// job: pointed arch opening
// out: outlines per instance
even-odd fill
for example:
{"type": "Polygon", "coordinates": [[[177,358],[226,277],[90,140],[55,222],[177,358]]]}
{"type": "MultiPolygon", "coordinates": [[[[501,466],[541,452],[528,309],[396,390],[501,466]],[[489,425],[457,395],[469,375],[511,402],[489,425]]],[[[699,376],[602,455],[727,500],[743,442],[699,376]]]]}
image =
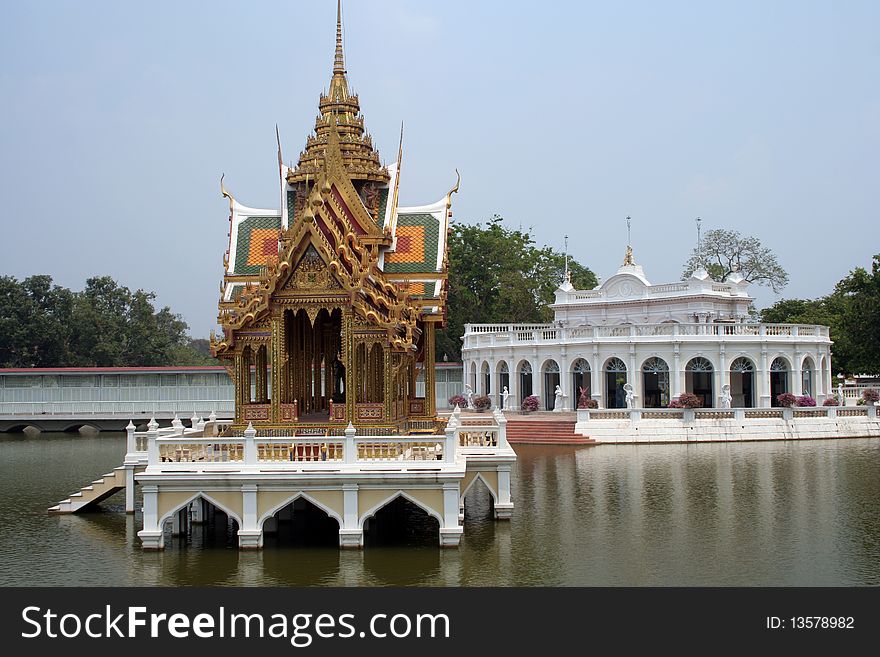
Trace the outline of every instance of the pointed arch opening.
{"type": "Polygon", "coordinates": [[[339,531],[340,525],[338,519],[305,495],[299,495],[278,509],[263,521],[264,548],[337,546],[339,542],[339,531]]]}
{"type": "Polygon", "coordinates": [[[465,520],[475,520],[480,521],[485,520],[494,519],[494,512],[495,496],[491,489],[480,474],[478,473],[462,493],[462,501],[464,508],[465,520]]]}
{"type": "Polygon", "coordinates": [[[399,547],[417,547],[436,546],[439,542],[440,517],[402,492],[399,492],[376,509],[363,520],[364,544],[368,547],[390,546],[399,547]]]}
{"type": "Polygon", "coordinates": [[[172,511],[166,513],[159,523],[165,534],[165,544],[169,546],[169,541],[180,547],[227,549],[238,548],[238,531],[241,526],[240,517],[204,493],[198,493],[172,511]]]}

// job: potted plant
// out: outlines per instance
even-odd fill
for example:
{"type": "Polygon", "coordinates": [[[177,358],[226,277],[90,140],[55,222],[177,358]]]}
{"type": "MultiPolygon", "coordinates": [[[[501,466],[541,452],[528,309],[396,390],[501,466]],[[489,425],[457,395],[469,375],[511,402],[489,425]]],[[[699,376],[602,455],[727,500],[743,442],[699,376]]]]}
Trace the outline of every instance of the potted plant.
{"type": "Polygon", "coordinates": [[[815,407],[817,404],[815,399],[809,395],[802,395],[804,396],[797,397],[796,404],[799,407],[815,407]]]}
{"type": "Polygon", "coordinates": [[[479,412],[483,412],[491,407],[491,400],[489,396],[484,395],[480,395],[473,398],[473,404],[475,409],[479,412]]]}
{"type": "Polygon", "coordinates": [[[839,401],[836,395],[833,395],[826,398],[823,402],[823,406],[828,407],[835,406],[833,407],[839,406],[839,401]]]}
{"type": "Polygon", "coordinates": [[[538,397],[534,395],[531,395],[526,397],[523,401],[521,406],[521,410],[526,413],[530,413],[536,411],[539,407],[540,403],[538,397]]]}
{"type": "Polygon", "coordinates": [[[874,389],[867,389],[862,392],[861,403],[868,405],[873,405],[880,401],[880,392],[874,389]]]}
{"type": "Polygon", "coordinates": [[[787,408],[791,408],[797,404],[798,399],[795,395],[791,393],[786,392],[778,395],[777,398],[777,402],[780,407],[787,408]]]}
{"type": "Polygon", "coordinates": [[[448,400],[450,407],[454,408],[456,405],[460,408],[467,408],[467,400],[462,394],[452,395],[448,400]]]}
{"type": "Polygon", "coordinates": [[[668,406],[669,408],[688,409],[702,408],[702,399],[696,395],[689,393],[683,393],[671,401],[668,406]]]}

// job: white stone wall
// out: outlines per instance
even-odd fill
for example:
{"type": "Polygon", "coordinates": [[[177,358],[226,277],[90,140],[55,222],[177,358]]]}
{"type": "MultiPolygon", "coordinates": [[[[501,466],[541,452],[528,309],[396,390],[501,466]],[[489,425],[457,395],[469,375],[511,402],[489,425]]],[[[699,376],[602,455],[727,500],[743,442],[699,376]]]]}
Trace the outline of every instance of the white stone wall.
{"type": "Polygon", "coordinates": [[[648,359],[660,357],[668,364],[672,398],[686,391],[686,366],[694,357],[706,358],[713,366],[714,407],[718,407],[722,386],[730,383],[730,367],[732,362],[744,356],[754,363],[754,407],[771,407],[770,382],[770,366],[776,358],[784,358],[788,365],[788,391],[798,395],[803,394],[802,377],[804,363],[808,357],[813,365],[813,396],[821,403],[827,395],[833,394],[830,369],[830,342],[827,338],[815,339],[774,337],[762,340],[739,340],[706,336],[711,339],[690,341],[649,338],[634,338],[609,341],[571,341],[567,343],[533,341],[472,347],[473,341],[466,336],[462,359],[466,381],[476,380],[475,394],[485,394],[482,373],[487,366],[492,375],[491,396],[499,404],[501,363],[506,361],[510,374],[510,401],[518,406],[521,400],[519,372],[524,362],[531,364],[533,394],[544,400],[544,371],[552,360],[558,365],[567,408],[575,408],[577,391],[572,389],[573,364],[583,358],[590,366],[591,392],[601,408],[606,408],[605,391],[605,366],[613,358],[620,358],[627,366],[627,381],[635,387],[635,406],[641,406],[644,398],[642,367],[648,359]]]}

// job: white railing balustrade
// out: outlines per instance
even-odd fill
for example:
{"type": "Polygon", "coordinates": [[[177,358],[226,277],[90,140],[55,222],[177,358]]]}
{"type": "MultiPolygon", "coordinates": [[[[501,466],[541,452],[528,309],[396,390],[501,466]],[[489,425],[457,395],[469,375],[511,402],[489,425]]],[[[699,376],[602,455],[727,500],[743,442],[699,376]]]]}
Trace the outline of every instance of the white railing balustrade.
{"type": "Polygon", "coordinates": [[[877,406],[862,405],[845,407],[828,406],[783,408],[779,407],[765,408],[709,408],[687,409],[652,408],[612,409],[577,409],[577,419],[578,423],[599,420],[627,420],[634,422],[645,420],[682,420],[688,422],[696,420],[708,420],[715,421],[725,419],[781,419],[790,420],[796,418],[821,418],[858,417],[877,418],[877,406]]]}
{"type": "Polygon", "coordinates": [[[464,348],[469,349],[485,346],[507,345],[513,343],[568,343],[574,341],[597,342],[638,337],[672,337],[687,340],[700,340],[708,337],[713,341],[727,337],[738,340],[771,340],[777,338],[813,340],[817,337],[829,339],[828,327],[813,325],[733,323],[690,324],[686,323],[662,323],[658,324],[648,324],[584,326],[561,326],[553,324],[535,325],[465,325],[464,348]]]}

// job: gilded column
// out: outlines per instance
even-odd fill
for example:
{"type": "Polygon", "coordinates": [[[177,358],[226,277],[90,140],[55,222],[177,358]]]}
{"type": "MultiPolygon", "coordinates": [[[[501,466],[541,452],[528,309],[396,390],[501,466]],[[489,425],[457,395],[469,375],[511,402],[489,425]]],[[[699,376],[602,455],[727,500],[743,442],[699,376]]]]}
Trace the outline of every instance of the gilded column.
{"type": "Polygon", "coordinates": [[[243,422],[244,414],[245,395],[244,391],[245,377],[243,370],[244,359],[243,352],[240,350],[235,353],[234,360],[234,370],[235,406],[235,421],[238,425],[243,422]]]}
{"type": "Polygon", "coordinates": [[[261,404],[267,403],[268,397],[268,387],[266,365],[266,345],[260,345],[256,351],[255,365],[256,373],[256,401],[261,404]]]}
{"type": "Polygon", "coordinates": [[[271,418],[273,423],[277,424],[281,423],[281,416],[282,390],[284,385],[283,366],[285,355],[286,339],[284,333],[284,312],[280,311],[273,314],[271,320],[271,360],[272,382],[271,409],[271,418]]]}
{"type": "Polygon", "coordinates": [[[435,322],[426,322],[424,327],[425,329],[425,346],[424,367],[425,389],[425,415],[429,417],[435,416],[436,410],[435,375],[435,322]]]}
{"type": "Polygon", "coordinates": [[[348,310],[343,312],[342,323],[342,338],[341,351],[343,355],[345,367],[345,388],[346,412],[346,420],[352,423],[355,419],[355,402],[356,396],[354,347],[352,338],[353,320],[352,311],[348,310]]]}

